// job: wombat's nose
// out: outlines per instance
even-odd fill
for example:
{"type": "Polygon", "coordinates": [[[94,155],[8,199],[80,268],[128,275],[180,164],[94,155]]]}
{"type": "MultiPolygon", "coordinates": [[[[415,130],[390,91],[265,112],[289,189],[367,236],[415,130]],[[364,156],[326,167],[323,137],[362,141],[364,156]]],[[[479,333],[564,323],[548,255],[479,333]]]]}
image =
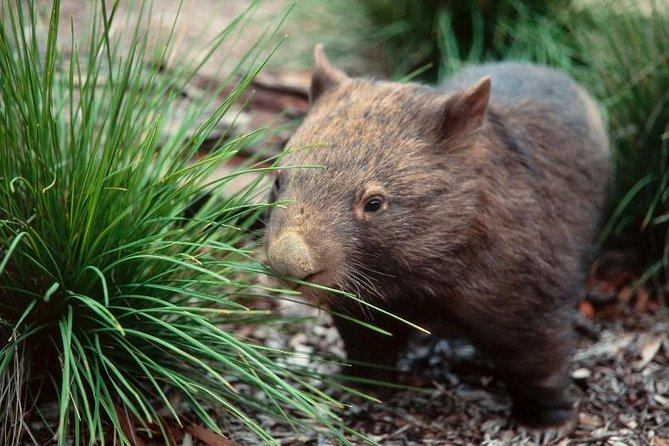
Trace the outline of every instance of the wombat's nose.
{"type": "Polygon", "coordinates": [[[267,252],[269,265],[275,273],[284,276],[300,279],[304,279],[318,272],[313,258],[305,241],[297,234],[293,232],[288,232],[281,235],[274,241],[269,244],[267,252]]]}

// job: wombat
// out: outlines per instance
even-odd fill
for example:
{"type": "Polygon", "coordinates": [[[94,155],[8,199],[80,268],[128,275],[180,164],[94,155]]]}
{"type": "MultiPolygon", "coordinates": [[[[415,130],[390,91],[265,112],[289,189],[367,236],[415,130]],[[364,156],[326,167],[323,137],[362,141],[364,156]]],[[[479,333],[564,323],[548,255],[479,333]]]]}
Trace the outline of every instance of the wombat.
{"type": "MultiPolygon", "coordinates": [[[[351,78],[328,63],[321,46],[317,46],[310,90],[311,110],[288,144],[282,166],[297,166],[279,170],[272,193],[272,200],[289,200],[289,205],[273,207],[267,220],[265,248],[268,264],[277,275],[351,292],[368,302],[434,331],[463,335],[489,357],[512,397],[512,414],[525,426],[542,429],[562,429],[574,425],[575,411],[567,392],[574,306],[583,292],[586,272],[610,176],[610,149],[603,119],[593,98],[569,76],[550,68],[524,63],[494,63],[466,69],[436,88],[410,83],[398,83],[351,78]]],[[[337,315],[333,316],[350,360],[393,366],[413,328],[341,295],[305,285],[299,287],[303,294],[336,312],[369,321],[393,334],[387,337],[337,315]]],[[[387,379],[383,368],[351,367],[350,374],[387,379]]]]}

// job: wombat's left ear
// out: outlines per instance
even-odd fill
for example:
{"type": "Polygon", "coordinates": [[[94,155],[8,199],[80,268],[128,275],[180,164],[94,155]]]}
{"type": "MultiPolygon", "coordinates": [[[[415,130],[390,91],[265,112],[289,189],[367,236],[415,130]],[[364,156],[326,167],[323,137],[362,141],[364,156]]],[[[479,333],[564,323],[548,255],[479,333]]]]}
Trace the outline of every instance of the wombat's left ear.
{"type": "Polygon", "coordinates": [[[315,102],[324,92],[338,84],[347,78],[346,74],[340,70],[332,66],[326,57],[324,52],[324,48],[322,44],[316,44],[314,51],[314,70],[312,76],[309,97],[310,103],[315,102]]]}
{"type": "Polygon", "coordinates": [[[456,133],[478,130],[483,124],[485,120],[491,91],[491,78],[487,76],[481,79],[475,84],[465,90],[455,93],[448,97],[442,105],[442,131],[445,136],[452,136],[456,133]]]}

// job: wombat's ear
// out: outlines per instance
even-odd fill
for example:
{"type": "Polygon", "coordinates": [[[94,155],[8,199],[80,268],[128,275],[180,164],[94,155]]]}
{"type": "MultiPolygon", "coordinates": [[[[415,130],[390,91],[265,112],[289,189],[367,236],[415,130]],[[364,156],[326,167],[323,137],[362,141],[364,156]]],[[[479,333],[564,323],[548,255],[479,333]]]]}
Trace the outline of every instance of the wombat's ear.
{"type": "Polygon", "coordinates": [[[456,93],[448,97],[442,107],[443,118],[441,131],[444,137],[448,137],[460,132],[478,130],[484,123],[486,116],[491,89],[491,78],[487,76],[481,79],[475,84],[467,89],[456,93]]]}
{"type": "Polygon", "coordinates": [[[309,99],[311,103],[315,102],[320,95],[327,90],[347,78],[346,74],[331,65],[331,64],[327,59],[324,52],[324,48],[322,44],[316,44],[314,51],[314,70],[312,76],[309,94],[309,99]]]}

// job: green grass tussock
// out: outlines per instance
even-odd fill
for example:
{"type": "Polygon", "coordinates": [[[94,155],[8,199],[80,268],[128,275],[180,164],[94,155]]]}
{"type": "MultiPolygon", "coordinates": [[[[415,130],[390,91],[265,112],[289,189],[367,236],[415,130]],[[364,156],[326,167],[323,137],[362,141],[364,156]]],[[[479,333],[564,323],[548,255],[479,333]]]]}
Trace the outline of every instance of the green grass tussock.
{"type": "MultiPolygon", "coordinates": [[[[16,444],[22,435],[31,435],[25,416],[49,419],[44,403],[55,399],[58,413],[50,435],[60,444],[132,443],[126,420],[137,422],[141,431],[168,438],[165,420],[179,421],[182,414],[169,397],[178,391],[198,419],[215,432],[221,432],[211,408],[246,425],[259,439],[271,444],[276,442],[252,414],[259,413],[289,422],[296,429],[318,426],[343,443],[345,429],[331,410],[338,403],[309,385],[310,371],[286,366],[287,353],[268,350],[221,328],[229,325],[280,323],[276,316],[247,308],[241,298],[263,291],[253,277],[261,270],[244,247],[249,227],[265,208],[251,199],[259,193],[260,179],[234,194],[225,187],[238,175],[263,167],[249,166],[216,181],[208,179],[213,168],[231,159],[240,149],[263,138],[258,132],[220,140],[208,154],[193,161],[199,148],[265,63],[272,50],[270,34],[252,48],[211,98],[228,86],[230,92],[210,117],[202,115],[208,103],[195,103],[174,129],[166,130],[181,98],[181,92],[200,67],[193,62],[165,71],[172,44],[151,45],[141,31],[148,10],[135,22],[119,23],[118,2],[96,2],[85,42],[73,38],[69,51],[59,51],[59,1],[54,1],[49,16],[41,16],[32,2],[5,2],[0,27],[0,333],[0,444],[16,444]],[[188,205],[212,189],[220,199],[207,201],[190,219],[183,218],[188,205]]],[[[239,33],[256,3],[209,44],[207,56],[239,33]]]]}
{"type": "Polygon", "coordinates": [[[399,0],[363,0],[362,4],[371,21],[377,25],[369,35],[369,39],[382,47],[393,78],[397,78],[417,72],[423,80],[434,82],[449,72],[460,67],[464,63],[479,63],[490,50],[504,43],[499,28],[509,24],[515,29],[515,24],[530,16],[535,21],[545,21],[555,6],[564,7],[572,1],[552,0],[548,1],[488,0],[399,0]]]}
{"type": "Polygon", "coordinates": [[[666,269],[669,223],[669,168],[668,164],[669,118],[669,20],[669,7],[650,2],[650,9],[644,11],[638,3],[626,3],[627,9],[609,8],[592,16],[593,29],[613,29],[612,33],[582,33],[577,42],[583,54],[583,67],[575,71],[601,99],[608,112],[610,132],[615,149],[616,180],[612,198],[612,214],[605,227],[602,236],[624,247],[637,247],[647,268],[644,279],[654,277],[658,289],[668,278],[666,269]]]}

